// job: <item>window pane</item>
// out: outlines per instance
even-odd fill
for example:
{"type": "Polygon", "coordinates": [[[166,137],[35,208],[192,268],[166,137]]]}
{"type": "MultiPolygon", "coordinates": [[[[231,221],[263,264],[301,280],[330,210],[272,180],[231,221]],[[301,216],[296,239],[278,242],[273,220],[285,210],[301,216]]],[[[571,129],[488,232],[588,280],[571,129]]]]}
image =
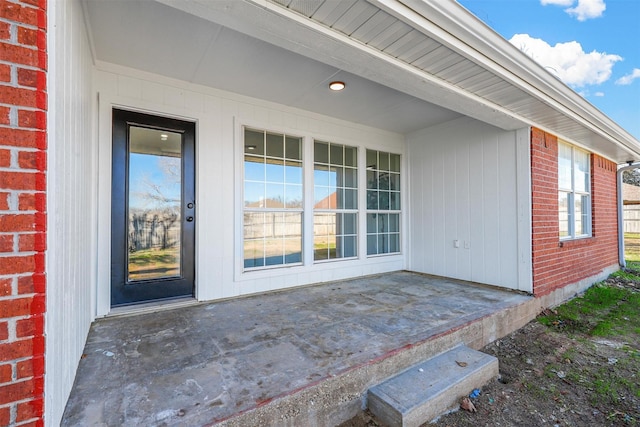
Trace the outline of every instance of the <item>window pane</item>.
{"type": "Polygon", "coordinates": [[[401,197],[399,192],[391,192],[390,195],[390,199],[389,206],[390,210],[399,210],[401,209],[400,205],[400,201],[401,197]]]}
{"type": "Polygon", "coordinates": [[[335,258],[336,244],[336,233],[337,223],[336,225],[337,214],[327,213],[322,213],[318,214],[314,214],[314,260],[322,260],[331,258],[335,258]]]}
{"type": "Polygon", "coordinates": [[[378,175],[377,171],[367,170],[367,188],[370,189],[377,189],[378,187],[378,175]]]}
{"type": "Polygon", "coordinates": [[[400,174],[397,174],[393,173],[389,175],[389,189],[394,190],[400,190],[400,174]]]}
{"type": "Polygon", "coordinates": [[[286,264],[291,263],[297,263],[302,261],[302,213],[286,213],[283,215],[282,234],[284,238],[284,261],[286,264]]]}
{"type": "Polygon", "coordinates": [[[568,145],[562,143],[558,143],[558,183],[560,189],[570,190],[572,189],[571,168],[572,164],[571,155],[572,147],[568,145]]]}
{"type": "Polygon", "coordinates": [[[343,165],[344,163],[343,152],[343,145],[331,144],[330,149],[330,160],[331,164],[336,165],[343,165]]]}
{"type": "Polygon", "coordinates": [[[284,212],[288,209],[302,209],[303,197],[302,147],[300,138],[286,137],[282,134],[268,133],[245,129],[245,167],[244,200],[245,209],[243,237],[244,267],[251,268],[302,262],[302,212],[284,212]],[[285,146],[287,156],[293,159],[285,161],[285,146]]]}
{"type": "Polygon", "coordinates": [[[257,208],[258,207],[264,207],[265,189],[265,184],[261,182],[246,182],[244,190],[244,206],[257,208]]]}
{"type": "Polygon", "coordinates": [[[285,165],[285,182],[291,184],[302,184],[302,163],[296,162],[286,161],[285,165]]]}
{"type": "Polygon", "coordinates": [[[379,165],[378,169],[382,171],[389,171],[389,153],[380,152],[379,155],[379,165]]]}
{"type": "Polygon", "coordinates": [[[345,165],[348,166],[356,167],[357,165],[357,149],[354,147],[345,147],[345,165]]]}
{"type": "Polygon", "coordinates": [[[284,208],[284,203],[285,197],[284,190],[285,186],[282,184],[273,184],[270,183],[266,185],[265,208],[284,208]]]}
{"type": "Polygon", "coordinates": [[[285,190],[286,197],[285,198],[285,207],[290,208],[303,208],[302,201],[302,185],[286,185],[285,190]]]}
{"type": "Polygon", "coordinates": [[[575,235],[577,236],[584,235],[588,234],[588,227],[587,229],[588,222],[589,196],[583,195],[577,195],[574,197],[575,201],[575,205],[574,209],[575,215],[575,235]]]}
{"type": "Polygon", "coordinates": [[[344,183],[345,187],[353,188],[357,188],[357,170],[352,168],[345,168],[344,171],[344,183]]]}
{"type": "Polygon", "coordinates": [[[317,209],[330,209],[332,205],[331,201],[329,197],[331,193],[329,187],[316,186],[314,190],[314,207],[317,209]]]}
{"type": "Polygon", "coordinates": [[[347,209],[357,209],[357,190],[353,189],[347,189],[345,190],[344,191],[344,208],[347,209]]]}
{"type": "Polygon", "coordinates": [[[389,253],[389,238],[388,234],[379,234],[378,237],[378,243],[377,247],[378,253],[389,253]]]}
{"type": "Polygon", "coordinates": [[[388,220],[389,215],[387,214],[378,214],[377,217],[377,231],[380,232],[388,232],[389,230],[389,218],[388,220]]]}
{"type": "MultiPolygon", "coordinates": [[[[367,210],[387,211],[400,211],[400,155],[382,152],[376,152],[367,149],[367,210]],[[377,167],[373,167],[374,158],[378,161],[377,167]]],[[[400,226],[400,214],[378,213],[367,213],[367,251],[369,255],[376,254],[399,252],[400,226]]]]}
{"type": "Polygon", "coordinates": [[[345,213],[343,217],[343,234],[348,235],[357,235],[357,214],[353,213],[345,213]]]}
{"type": "Polygon", "coordinates": [[[298,160],[302,160],[302,139],[298,138],[286,137],[285,154],[286,159],[298,160]]]}
{"type": "Polygon", "coordinates": [[[332,166],[330,167],[329,176],[330,184],[328,184],[332,187],[342,187],[343,185],[343,175],[344,175],[342,167],[336,167],[332,166]]]}
{"type": "Polygon", "coordinates": [[[394,154],[390,154],[390,170],[393,172],[400,172],[400,155],[394,154]]]}
{"type": "Polygon", "coordinates": [[[366,165],[367,169],[375,169],[375,170],[379,169],[378,164],[378,152],[373,150],[367,150],[366,153],[366,165]]]}
{"type": "Polygon", "coordinates": [[[271,134],[267,133],[266,138],[266,155],[269,157],[273,157],[284,158],[284,135],[278,134],[271,134]]]}
{"type": "Polygon", "coordinates": [[[558,200],[559,212],[559,233],[560,237],[568,237],[570,232],[569,227],[569,205],[568,201],[569,199],[569,194],[565,192],[559,192],[558,200]]]}
{"type": "Polygon", "coordinates": [[[342,238],[343,244],[343,251],[342,255],[345,257],[353,257],[357,256],[357,240],[356,236],[347,236],[342,238]]]}
{"type": "Polygon", "coordinates": [[[284,174],[285,170],[284,163],[282,160],[271,159],[267,159],[266,170],[266,181],[271,182],[284,183],[284,174]]]}
{"type": "Polygon", "coordinates": [[[398,232],[400,231],[399,224],[399,214],[389,214],[388,219],[389,217],[389,227],[388,227],[390,232],[398,232]]]}
{"type": "Polygon", "coordinates": [[[589,154],[585,152],[578,150],[574,150],[574,180],[575,186],[574,191],[581,192],[587,192],[589,187],[589,154]]]}
{"type": "Polygon", "coordinates": [[[339,188],[335,190],[336,198],[336,203],[335,208],[338,209],[343,209],[345,208],[344,203],[344,190],[341,188],[339,188]]]}
{"type": "Polygon", "coordinates": [[[373,190],[368,190],[367,193],[367,209],[376,210],[378,209],[378,192],[373,190]]]}
{"type": "Polygon", "coordinates": [[[389,188],[389,180],[390,178],[388,173],[379,173],[378,180],[378,185],[379,189],[384,190],[388,190],[389,188]]]}
{"type": "Polygon", "coordinates": [[[330,174],[328,166],[318,165],[314,165],[314,185],[319,186],[330,186],[330,174]]]}
{"type": "Polygon", "coordinates": [[[374,233],[374,235],[367,235],[367,254],[370,255],[374,255],[378,253],[377,248],[377,237],[374,233]]]}
{"type": "Polygon", "coordinates": [[[285,264],[298,263],[302,262],[302,239],[285,239],[285,264]]]}
{"type": "Polygon", "coordinates": [[[367,233],[376,233],[377,231],[377,214],[367,214],[367,233]]]}
{"type": "Polygon", "coordinates": [[[314,145],[314,162],[318,163],[322,163],[329,164],[329,147],[327,143],[319,142],[316,141],[314,145]]]}
{"type": "Polygon", "coordinates": [[[246,213],[244,216],[244,261],[245,268],[255,267],[264,265],[264,238],[265,234],[264,227],[264,213],[246,213]]]}
{"type": "Polygon", "coordinates": [[[379,194],[379,209],[382,210],[389,210],[390,206],[389,201],[390,203],[390,193],[386,191],[380,191],[379,194]]]}
{"type": "Polygon", "coordinates": [[[389,235],[389,249],[390,253],[395,253],[400,252],[399,235],[398,233],[394,233],[389,235]]]}
{"type": "Polygon", "coordinates": [[[265,167],[264,158],[261,157],[245,156],[244,171],[245,169],[245,180],[258,181],[265,181],[265,167]]]}
{"type": "Polygon", "coordinates": [[[245,134],[244,144],[246,154],[259,155],[264,155],[264,132],[250,130],[246,129],[245,134]]]}

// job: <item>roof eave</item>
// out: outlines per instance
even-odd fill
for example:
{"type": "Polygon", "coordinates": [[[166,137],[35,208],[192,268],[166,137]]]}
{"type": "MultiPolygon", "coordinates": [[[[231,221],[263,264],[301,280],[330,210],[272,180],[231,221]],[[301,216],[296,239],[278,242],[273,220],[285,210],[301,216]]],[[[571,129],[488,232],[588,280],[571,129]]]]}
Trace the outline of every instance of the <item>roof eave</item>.
{"type": "MultiPolygon", "coordinates": [[[[640,159],[640,142],[628,132],[565,84],[455,1],[421,0],[367,0],[418,29],[428,30],[429,36],[461,54],[471,58],[524,91],[553,107],[556,111],[570,118],[592,132],[625,150],[640,159]]],[[[557,135],[570,140],[569,136],[557,135]]]]}

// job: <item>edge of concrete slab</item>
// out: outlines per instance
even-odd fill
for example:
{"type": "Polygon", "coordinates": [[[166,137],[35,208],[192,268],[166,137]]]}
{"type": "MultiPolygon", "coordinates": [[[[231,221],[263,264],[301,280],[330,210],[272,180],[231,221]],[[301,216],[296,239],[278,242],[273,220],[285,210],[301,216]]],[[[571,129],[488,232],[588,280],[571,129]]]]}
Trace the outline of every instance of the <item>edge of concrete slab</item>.
{"type": "Polygon", "coordinates": [[[366,407],[367,390],[371,387],[423,360],[427,359],[461,344],[477,350],[494,341],[522,327],[535,318],[544,308],[558,305],[588,288],[594,283],[605,278],[618,269],[612,266],[600,273],[558,290],[539,298],[532,297],[528,300],[466,322],[454,328],[437,333],[419,342],[396,349],[366,363],[351,368],[329,378],[320,379],[313,384],[264,401],[256,407],[221,420],[212,420],[210,425],[218,425],[226,427],[242,427],[272,425],[318,427],[332,427],[350,419],[366,407]]]}

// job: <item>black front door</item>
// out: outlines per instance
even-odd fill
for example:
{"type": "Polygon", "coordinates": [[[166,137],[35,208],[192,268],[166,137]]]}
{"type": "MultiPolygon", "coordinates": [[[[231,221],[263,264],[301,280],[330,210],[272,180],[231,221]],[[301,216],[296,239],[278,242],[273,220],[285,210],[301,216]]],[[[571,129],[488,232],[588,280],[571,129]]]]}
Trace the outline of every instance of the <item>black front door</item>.
{"type": "Polygon", "coordinates": [[[131,304],[148,301],[190,296],[194,294],[195,206],[195,123],[121,110],[113,109],[112,179],[111,300],[112,306],[131,304]]]}

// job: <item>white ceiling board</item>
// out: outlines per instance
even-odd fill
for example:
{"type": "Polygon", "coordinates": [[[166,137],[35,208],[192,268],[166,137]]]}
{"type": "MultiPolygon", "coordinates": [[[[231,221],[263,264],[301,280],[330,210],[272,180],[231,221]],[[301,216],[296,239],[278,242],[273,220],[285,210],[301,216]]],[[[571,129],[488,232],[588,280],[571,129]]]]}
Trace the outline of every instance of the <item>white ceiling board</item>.
{"type": "Polygon", "coordinates": [[[97,59],[198,84],[270,101],[398,133],[408,133],[427,126],[456,118],[459,114],[313,59],[295,53],[157,2],[88,0],[87,6],[97,59]],[[328,90],[328,82],[341,79],[347,83],[347,89],[339,94],[328,90]]]}
{"type": "MultiPolygon", "coordinates": [[[[462,115],[466,115],[507,130],[533,125],[550,131],[576,122],[579,129],[588,128],[585,140],[606,146],[607,136],[586,120],[564,108],[564,98],[552,99],[536,88],[514,83],[509,70],[495,70],[496,64],[488,66],[486,62],[491,57],[476,46],[471,53],[460,47],[461,39],[455,39],[456,50],[447,44],[447,36],[432,23],[417,25],[399,14],[380,15],[379,1],[351,0],[278,0],[281,4],[290,5],[292,9],[286,9],[268,0],[131,0],[127,1],[85,0],[97,59],[272,101],[354,122],[404,133],[462,115]],[[346,77],[349,96],[331,97],[331,93],[322,89],[335,73],[346,77]],[[529,105],[520,100],[520,91],[535,102],[529,105]],[[511,102],[523,108],[515,111],[508,107],[511,102]],[[298,12],[312,17],[315,21],[302,17],[298,12]],[[357,34],[361,39],[347,36],[357,34]],[[531,110],[534,114],[520,114],[531,110]]],[[[572,134],[557,134],[571,141],[583,135],[571,127],[572,134]]],[[[601,152],[611,157],[616,148],[611,146],[601,152]]],[[[385,0],[385,4],[399,5],[402,3],[385,0]]],[[[606,129],[615,129],[602,119],[606,129]]],[[[438,2],[423,0],[431,6],[438,2]]]]}
{"type": "Polygon", "coordinates": [[[97,59],[144,70],[153,70],[158,74],[181,79],[190,77],[196,69],[204,50],[215,36],[218,26],[194,16],[155,2],[145,1],[89,1],[87,9],[97,59]]]}

